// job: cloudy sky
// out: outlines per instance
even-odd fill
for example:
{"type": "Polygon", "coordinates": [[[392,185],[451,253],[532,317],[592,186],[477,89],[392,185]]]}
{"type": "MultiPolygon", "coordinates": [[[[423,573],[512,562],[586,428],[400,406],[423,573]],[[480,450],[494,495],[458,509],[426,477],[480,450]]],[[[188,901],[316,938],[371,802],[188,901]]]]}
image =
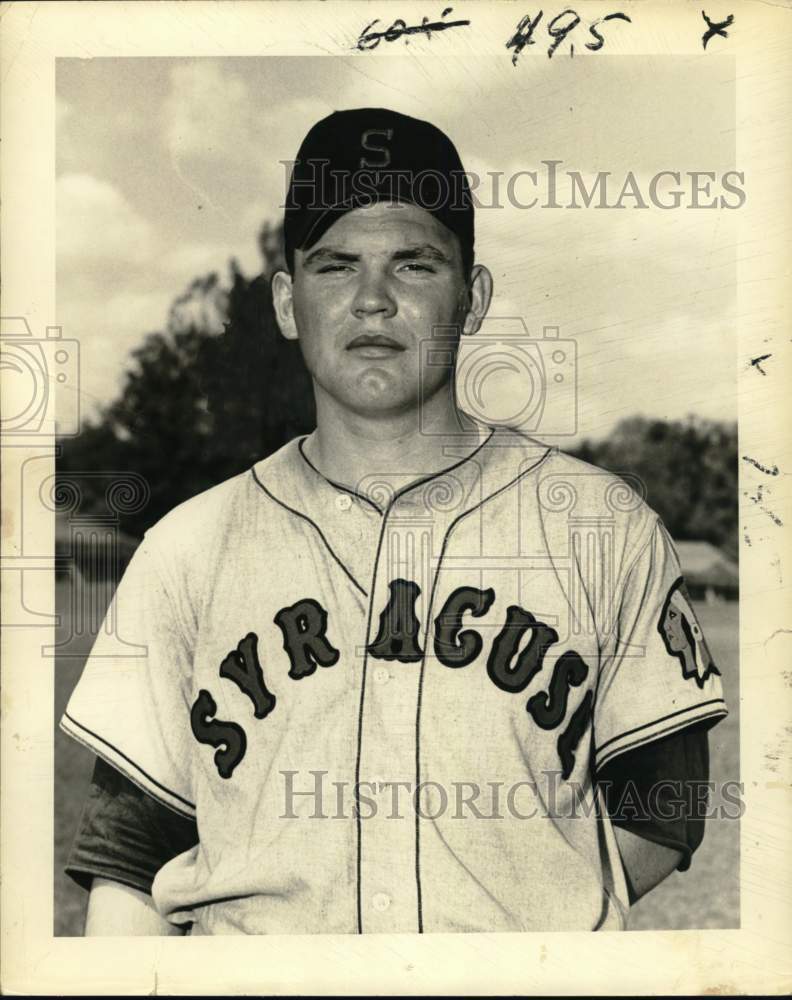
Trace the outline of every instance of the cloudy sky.
{"type": "MultiPolygon", "coordinates": [[[[555,56],[551,63],[531,52],[514,67],[508,57],[429,59],[424,48],[421,55],[378,56],[166,59],[154,58],[59,60],[57,76],[58,140],[58,323],[82,344],[81,388],[87,412],[117,395],[128,352],[150,331],[162,328],[171,302],[193,278],[212,270],[224,272],[232,255],[250,277],[261,269],[255,235],[265,219],[277,219],[284,192],[285,167],[311,123],[335,109],[381,105],[433,121],[453,137],[468,171],[502,174],[500,201],[505,202],[506,178],[519,171],[538,170],[540,189],[524,178],[513,190],[523,203],[546,192],[544,160],[560,160],[559,202],[570,201],[564,171],[580,171],[586,179],[607,170],[613,203],[631,170],[647,202],[650,179],[660,171],[712,171],[717,178],[712,191],[722,193],[721,176],[735,164],[733,80],[730,61],[668,56],[555,56]]],[[[578,346],[578,431],[598,437],[622,417],[636,412],[670,418],[692,414],[735,420],[734,210],[634,208],[630,197],[620,209],[523,208],[506,205],[477,212],[477,256],[496,276],[492,317],[522,317],[533,337],[552,325],[578,346]]],[[[481,186],[482,201],[491,201],[492,180],[481,186]]],[[[686,205],[691,205],[690,180],[682,179],[686,205]]],[[[666,178],[659,191],[675,187],[666,178]]]]}

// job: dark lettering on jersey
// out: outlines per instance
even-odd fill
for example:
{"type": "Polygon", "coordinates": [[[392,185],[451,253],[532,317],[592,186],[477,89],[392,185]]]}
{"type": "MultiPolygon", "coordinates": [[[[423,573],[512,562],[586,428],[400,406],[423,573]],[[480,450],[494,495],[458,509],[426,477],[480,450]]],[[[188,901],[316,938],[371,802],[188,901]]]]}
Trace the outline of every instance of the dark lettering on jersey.
{"type": "MultiPolygon", "coordinates": [[[[511,694],[521,694],[542,668],[549,648],[560,640],[556,630],[516,604],[507,608],[506,621],[492,643],[486,665],[488,677],[500,689],[511,694]]],[[[451,670],[468,666],[480,656],[485,642],[477,630],[461,626],[465,613],[481,619],[495,604],[495,590],[462,585],[449,595],[434,622],[434,653],[439,663],[451,670]]],[[[326,637],[328,613],[316,600],[305,598],[277,612],[273,621],[280,628],[290,664],[288,676],[297,681],[316,672],[317,666],[335,666],[341,656],[326,637]]],[[[380,617],[377,636],[367,649],[372,657],[409,663],[423,659],[419,638],[421,626],[415,608],[422,589],[414,581],[398,578],[389,583],[390,598],[380,617]]],[[[191,727],[197,741],[215,748],[214,760],[221,778],[229,778],[246,753],[247,735],[239,724],[215,718],[217,706],[209,691],[202,689],[191,708],[191,727]]],[[[537,726],[547,731],[559,728],[566,718],[571,688],[582,686],[590,669],[575,650],[567,650],[555,662],[547,690],[539,691],[527,699],[526,710],[537,726]]],[[[257,633],[248,632],[220,663],[219,676],[231,681],[252,701],[255,718],[263,721],[274,709],[277,698],[268,690],[259,658],[257,633]]],[[[574,769],[578,748],[590,722],[594,692],[588,691],[556,741],[564,779],[568,779],[574,769]]]]}
{"type": "Polygon", "coordinates": [[[190,717],[192,732],[199,743],[215,747],[214,761],[221,778],[228,779],[245,755],[247,742],[244,730],[236,723],[219,720],[214,717],[217,711],[216,703],[208,691],[202,688],[192,707],[190,717]]]}
{"type": "Polygon", "coordinates": [[[469,612],[475,617],[480,617],[488,612],[495,599],[495,593],[493,589],[482,590],[472,587],[463,586],[454,591],[448,598],[435,621],[435,656],[445,667],[458,668],[469,665],[480,655],[483,645],[483,640],[477,632],[470,629],[462,631],[462,617],[465,612],[469,612]]]}
{"type": "Polygon", "coordinates": [[[512,605],[507,609],[507,620],[502,630],[494,641],[487,662],[487,671],[490,678],[500,689],[512,693],[520,693],[526,688],[531,680],[541,669],[547,649],[559,640],[557,632],[546,624],[537,621],[533,615],[518,606],[512,605]],[[530,629],[532,634],[528,645],[517,657],[516,663],[512,663],[524,633],[530,629]]]}
{"type": "Polygon", "coordinates": [[[290,661],[289,677],[295,680],[312,675],[318,665],[325,667],[333,666],[339,661],[340,652],[331,645],[326,636],[327,620],[328,616],[326,610],[315,600],[307,598],[299,601],[290,607],[281,609],[275,616],[274,620],[283,633],[284,647],[290,661]]]}
{"type": "Polygon", "coordinates": [[[237,649],[230,652],[222,662],[219,670],[220,676],[232,680],[252,701],[254,708],[254,714],[257,719],[265,719],[275,706],[276,698],[267,688],[257,652],[258,636],[250,631],[237,645],[237,649]]]}
{"type": "Polygon", "coordinates": [[[537,725],[546,730],[551,730],[560,725],[566,714],[570,687],[581,686],[588,673],[588,668],[577,652],[571,650],[563,653],[558,659],[555,664],[548,692],[540,692],[530,697],[525,708],[537,725]]]}
{"type": "Polygon", "coordinates": [[[581,740],[589,722],[594,693],[589,689],[581,703],[575,711],[563,733],[558,737],[557,747],[562,769],[562,777],[565,781],[571,776],[576,760],[575,754],[581,740]]]}
{"type": "Polygon", "coordinates": [[[406,663],[421,661],[423,654],[418,639],[420,625],[415,612],[415,604],[421,591],[417,583],[399,578],[389,583],[390,597],[387,605],[381,614],[377,637],[368,647],[369,654],[373,657],[390,661],[395,660],[406,663]]]}

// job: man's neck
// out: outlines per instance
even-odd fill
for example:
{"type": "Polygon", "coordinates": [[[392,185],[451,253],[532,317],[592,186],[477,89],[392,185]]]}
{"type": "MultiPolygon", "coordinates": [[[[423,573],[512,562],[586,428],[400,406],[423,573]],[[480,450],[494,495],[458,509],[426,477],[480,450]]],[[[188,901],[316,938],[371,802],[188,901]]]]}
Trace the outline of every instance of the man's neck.
{"type": "Polygon", "coordinates": [[[304,449],[309,460],[325,477],[362,493],[368,492],[367,485],[385,481],[396,490],[451,466],[476,450],[489,434],[489,429],[478,424],[456,406],[455,400],[449,399],[447,406],[425,409],[423,421],[417,410],[392,416],[372,418],[344,411],[332,404],[324,405],[317,400],[317,428],[305,442],[304,449]]]}

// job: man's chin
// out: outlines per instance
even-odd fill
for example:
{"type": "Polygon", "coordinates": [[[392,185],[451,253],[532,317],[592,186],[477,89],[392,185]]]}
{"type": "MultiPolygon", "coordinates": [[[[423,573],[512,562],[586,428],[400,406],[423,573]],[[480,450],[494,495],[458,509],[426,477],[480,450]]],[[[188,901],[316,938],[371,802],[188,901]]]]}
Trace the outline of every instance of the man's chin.
{"type": "Polygon", "coordinates": [[[359,387],[359,391],[348,395],[342,402],[346,408],[360,417],[376,420],[398,419],[413,413],[417,422],[419,411],[419,399],[413,394],[395,391],[393,386],[377,387],[369,385],[364,387],[359,387]]]}
{"type": "Polygon", "coordinates": [[[413,415],[417,426],[419,419],[419,408],[416,402],[407,403],[396,400],[386,400],[370,401],[358,401],[356,405],[350,408],[357,416],[373,420],[392,420],[401,419],[413,415]]]}

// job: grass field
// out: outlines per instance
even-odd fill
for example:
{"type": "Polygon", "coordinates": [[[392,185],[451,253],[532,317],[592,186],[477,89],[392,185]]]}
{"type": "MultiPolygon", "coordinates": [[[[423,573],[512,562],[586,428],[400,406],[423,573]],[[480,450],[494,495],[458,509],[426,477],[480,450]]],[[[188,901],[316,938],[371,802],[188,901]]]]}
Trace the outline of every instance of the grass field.
{"type": "MultiPolygon", "coordinates": [[[[675,873],[631,910],[629,924],[630,930],[739,927],[739,823],[730,819],[708,820],[706,836],[687,873],[675,873]]],[[[62,873],[74,832],[78,824],[83,796],[93,768],[93,755],[58,730],[57,725],[90,649],[91,639],[87,634],[75,650],[78,655],[56,660],[55,709],[55,836],[54,933],[59,936],[82,935],[87,894],[62,873]]],[[[736,602],[697,608],[704,631],[721,672],[730,715],[710,733],[711,780],[718,784],[728,780],[739,781],[738,619],[736,602]]],[[[62,638],[68,634],[68,581],[57,581],[58,609],[62,616],[62,638]]]]}

